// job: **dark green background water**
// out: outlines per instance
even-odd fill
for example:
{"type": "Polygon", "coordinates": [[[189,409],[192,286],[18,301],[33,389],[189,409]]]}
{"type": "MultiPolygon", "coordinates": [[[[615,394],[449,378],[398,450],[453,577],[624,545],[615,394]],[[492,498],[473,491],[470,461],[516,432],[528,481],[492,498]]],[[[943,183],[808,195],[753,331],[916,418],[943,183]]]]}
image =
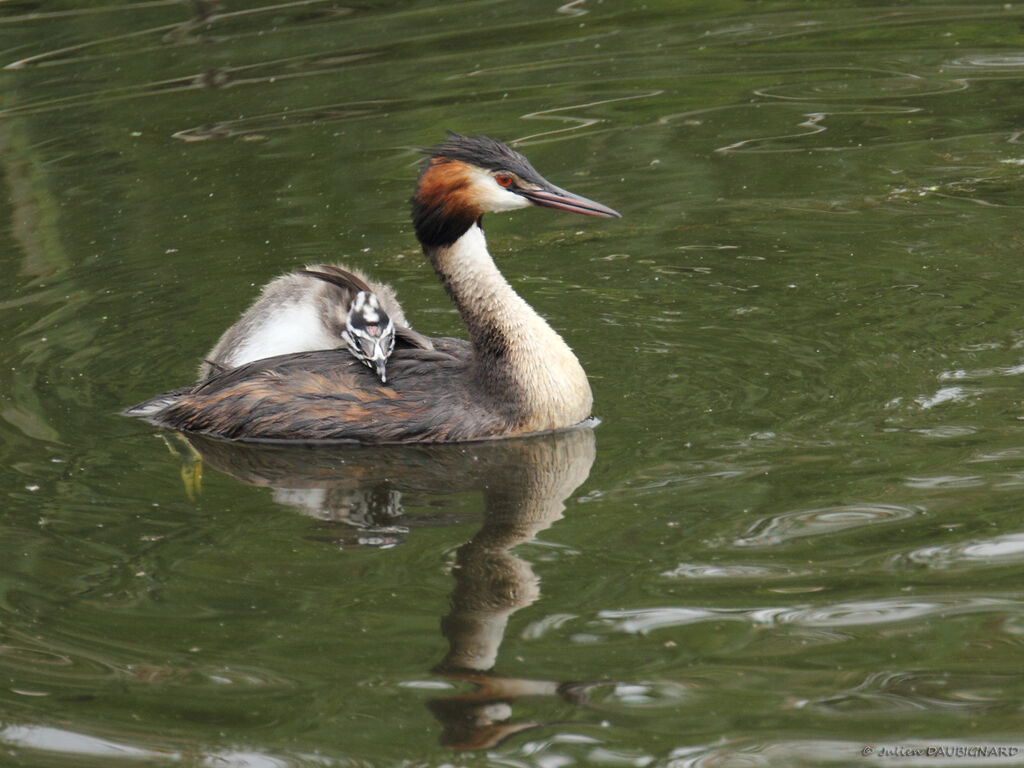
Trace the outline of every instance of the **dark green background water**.
{"type": "Polygon", "coordinates": [[[539,2],[284,3],[69,2],[0,4],[0,144],[5,184],[0,213],[0,492],[0,763],[31,766],[572,766],[1019,765],[1024,758],[884,758],[880,748],[1022,747],[1024,616],[1024,320],[1021,316],[1024,179],[1024,6],[982,2],[539,2]],[[203,469],[183,441],[117,414],[120,408],[192,379],[198,360],[272,276],[314,260],[342,260],[394,284],[419,331],[456,335],[461,326],[411,234],[406,205],[417,172],[415,147],[439,142],[446,127],[515,141],[550,180],[623,211],[614,223],[537,210],[487,217],[490,248],[510,281],[571,343],[591,377],[600,427],[565,438],[446,450],[238,452],[211,445],[203,469]],[[358,502],[369,494],[385,512],[359,526],[358,502]]]}

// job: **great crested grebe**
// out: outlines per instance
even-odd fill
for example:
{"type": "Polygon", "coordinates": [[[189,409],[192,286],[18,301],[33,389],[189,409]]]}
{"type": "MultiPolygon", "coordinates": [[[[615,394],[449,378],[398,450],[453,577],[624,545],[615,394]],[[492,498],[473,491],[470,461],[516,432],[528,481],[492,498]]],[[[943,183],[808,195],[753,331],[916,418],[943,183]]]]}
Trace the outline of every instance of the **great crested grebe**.
{"type": "Polygon", "coordinates": [[[199,368],[199,380],[204,381],[222,372],[259,359],[290,353],[348,347],[354,356],[376,371],[383,382],[386,361],[397,335],[403,342],[428,349],[432,348],[429,339],[409,328],[393,289],[385,284],[371,282],[360,272],[336,265],[316,264],[278,277],[264,287],[259,298],[221,337],[199,368]],[[356,303],[361,293],[364,297],[357,308],[356,303]]]}
{"type": "Polygon", "coordinates": [[[449,133],[445,142],[430,151],[412,200],[412,218],[417,238],[467,327],[470,339],[434,338],[431,349],[399,343],[390,359],[391,381],[384,386],[346,350],[300,352],[261,359],[213,374],[199,384],[169,392],[129,409],[128,413],[174,429],[235,439],[278,440],[346,439],[367,442],[449,442],[475,440],[568,428],[589,418],[593,399],[586,375],[567,343],[507,284],[488,252],[481,224],[483,213],[515,210],[533,205],[600,217],[620,217],[615,210],[555,186],[543,178],[522,155],[494,139],[449,133]]]}

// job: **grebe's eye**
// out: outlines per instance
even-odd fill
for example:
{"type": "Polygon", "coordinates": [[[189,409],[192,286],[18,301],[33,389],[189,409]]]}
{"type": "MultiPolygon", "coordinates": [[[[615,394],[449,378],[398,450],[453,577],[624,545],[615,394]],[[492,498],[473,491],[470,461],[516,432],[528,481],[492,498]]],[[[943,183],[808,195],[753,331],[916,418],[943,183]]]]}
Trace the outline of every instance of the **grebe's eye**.
{"type": "Polygon", "coordinates": [[[495,175],[495,179],[498,184],[503,187],[510,187],[513,183],[513,178],[510,174],[500,173],[495,175]]]}

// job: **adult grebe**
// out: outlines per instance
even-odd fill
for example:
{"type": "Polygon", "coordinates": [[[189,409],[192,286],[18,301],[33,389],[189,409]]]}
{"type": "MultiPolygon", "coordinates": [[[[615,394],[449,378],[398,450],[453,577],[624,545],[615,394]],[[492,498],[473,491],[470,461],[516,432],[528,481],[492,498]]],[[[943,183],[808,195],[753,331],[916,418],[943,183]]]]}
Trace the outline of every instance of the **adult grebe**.
{"type": "Polygon", "coordinates": [[[361,272],[335,265],[317,264],[276,278],[264,287],[259,298],[220,338],[199,368],[199,381],[205,381],[216,374],[252,361],[282,354],[347,347],[385,382],[385,365],[397,335],[403,342],[428,349],[432,347],[428,338],[409,329],[394,290],[388,285],[370,282],[361,272]]]}
{"type": "Polygon", "coordinates": [[[538,206],[602,217],[620,217],[613,209],[554,186],[540,175],[523,156],[497,140],[449,133],[445,142],[431,151],[412,199],[412,216],[417,238],[467,327],[470,342],[449,338],[432,339],[433,350],[399,345],[390,359],[393,380],[386,387],[346,351],[334,350],[296,353],[262,359],[217,373],[196,385],[163,394],[127,411],[173,429],[237,439],[303,440],[348,439],[370,442],[445,442],[474,440],[567,428],[589,417],[593,399],[586,375],[566,342],[506,283],[487,250],[481,223],[483,213],[538,206]]]}

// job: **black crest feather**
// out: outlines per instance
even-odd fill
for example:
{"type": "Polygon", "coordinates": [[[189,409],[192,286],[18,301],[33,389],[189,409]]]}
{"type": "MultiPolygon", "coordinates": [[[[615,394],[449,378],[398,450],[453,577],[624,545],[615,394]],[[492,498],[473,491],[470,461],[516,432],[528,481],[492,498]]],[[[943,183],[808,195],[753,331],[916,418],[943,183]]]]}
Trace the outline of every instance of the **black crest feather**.
{"type": "Polygon", "coordinates": [[[544,181],[526,157],[502,142],[482,135],[462,135],[449,130],[443,143],[423,151],[432,158],[458,160],[491,171],[511,171],[527,181],[544,181]]]}

